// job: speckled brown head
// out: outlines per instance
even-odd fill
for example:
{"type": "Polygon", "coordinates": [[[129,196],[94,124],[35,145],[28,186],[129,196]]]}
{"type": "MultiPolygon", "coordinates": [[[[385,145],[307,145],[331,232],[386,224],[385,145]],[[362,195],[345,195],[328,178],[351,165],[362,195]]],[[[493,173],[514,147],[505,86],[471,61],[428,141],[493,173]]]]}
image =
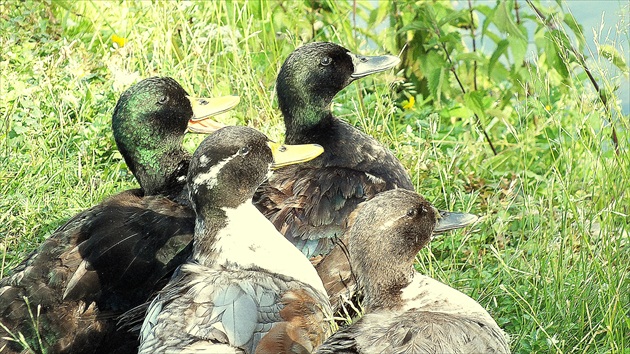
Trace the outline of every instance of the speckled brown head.
{"type": "Polygon", "coordinates": [[[417,253],[430,242],[435,233],[466,226],[477,219],[471,214],[441,213],[421,196],[414,192],[402,189],[396,189],[380,193],[372,199],[361,204],[354,212],[349,220],[350,228],[346,234],[351,265],[364,292],[366,307],[387,307],[399,305],[401,289],[408,285],[414,272],[413,263],[417,253]]]}

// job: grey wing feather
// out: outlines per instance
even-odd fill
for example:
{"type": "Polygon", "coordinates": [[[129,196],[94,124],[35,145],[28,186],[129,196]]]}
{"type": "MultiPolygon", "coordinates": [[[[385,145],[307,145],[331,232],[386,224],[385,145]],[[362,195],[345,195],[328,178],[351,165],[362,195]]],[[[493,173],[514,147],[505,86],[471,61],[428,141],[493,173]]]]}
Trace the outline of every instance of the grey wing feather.
{"type": "Polygon", "coordinates": [[[174,344],[179,348],[193,345],[197,342],[204,341],[208,344],[227,344],[252,352],[261,338],[272,328],[273,324],[282,320],[279,314],[282,306],[279,302],[279,292],[273,281],[263,285],[249,281],[246,276],[239,276],[231,273],[202,270],[199,266],[187,264],[182,267],[182,276],[174,283],[170,283],[152,304],[147,314],[142,330],[143,341],[147,341],[147,349],[163,348],[163,344],[153,343],[154,339],[163,343],[169,342],[169,338],[178,338],[174,344]],[[188,334],[188,339],[182,338],[182,331],[188,334]],[[204,273],[199,276],[190,272],[204,273]],[[161,321],[166,323],[157,325],[161,321]]]}
{"type": "Polygon", "coordinates": [[[360,320],[347,329],[336,333],[327,340],[320,348],[319,353],[343,352],[358,353],[374,352],[395,354],[414,353],[510,353],[508,342],[500,329],[494,325],[483,323],[477,320],[454,314],[425,311],[420,311],[396,316],[392,316],[386,313],[382,314],[367,314],[360,320]]]}

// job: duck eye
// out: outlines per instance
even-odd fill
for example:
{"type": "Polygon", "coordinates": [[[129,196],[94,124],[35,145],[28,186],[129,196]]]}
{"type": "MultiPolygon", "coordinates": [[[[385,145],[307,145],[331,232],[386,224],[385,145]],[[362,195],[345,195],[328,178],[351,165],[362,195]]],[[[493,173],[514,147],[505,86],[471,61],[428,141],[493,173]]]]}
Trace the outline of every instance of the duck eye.
{"type": "Polygon", "coordinates": [[[158,104],[163,105],[168,101],[168,96],[163,96],[159,98],[157,102],[158,104]]]}
{"type": "Polygon", "coordinates": [[[326,56],[327,57],[323,57],[320,61],[320,64],[324,66],[327,66],[331,64],[332,63],[332,59],[330,57],[326,56]]]}
{"type": "Polygon", "coordinates": [[[417,209],[413,208],[412,208],[407,211],[407,216],[411,218],[415,217],[417,214],[417,209]]]}
{"type": "Polygon", "coordinates": [[[246,155],[250,152],[250,147],[248,146],[244,146],[246,147],[242,147],[239,151],[239,155],[245,156],[246,155]]]}

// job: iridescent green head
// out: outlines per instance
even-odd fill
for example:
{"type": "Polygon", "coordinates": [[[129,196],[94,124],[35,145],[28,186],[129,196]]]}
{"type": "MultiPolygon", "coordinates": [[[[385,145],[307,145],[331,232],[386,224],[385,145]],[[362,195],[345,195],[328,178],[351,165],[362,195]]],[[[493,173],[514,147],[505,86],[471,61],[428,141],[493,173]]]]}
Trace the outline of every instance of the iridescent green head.
{"type": "Polygon", "coordinates": [[[115,108],[112,120],[112,126],[116,143],[127,164],[146,195],[159,194],[166,194],[184,186],[190,156],[182,147],[184,134],[189,130],[206,133],[215,131],[218,127],[209,127],[199,122],[210,115],[220,113],[233,107],[238,103],[238,97],[234,96],[217,104],[217,100],[205,99],[191,99],[181,85],[171,78],[165,77],[155,77],[143,80],[131,87],[122,94],[115,108]]]}
{"type": "Polygon", "coordinates": [[[286,129],[286,142],[293,144],[313,142],[308,140],[309,131],[313,129],[322,129],[321,123],[331,117],[330,105],[335,95],[349,84],[355,80],[393,67],[400,62],[399,58],[390,55],[372,56],[364,56],[351,53],[348,49],[333,43],[325,42],[307,43],[290,54],[283,64],[277,79],[277,89],[279,105],[284,117],[286,129]]]}

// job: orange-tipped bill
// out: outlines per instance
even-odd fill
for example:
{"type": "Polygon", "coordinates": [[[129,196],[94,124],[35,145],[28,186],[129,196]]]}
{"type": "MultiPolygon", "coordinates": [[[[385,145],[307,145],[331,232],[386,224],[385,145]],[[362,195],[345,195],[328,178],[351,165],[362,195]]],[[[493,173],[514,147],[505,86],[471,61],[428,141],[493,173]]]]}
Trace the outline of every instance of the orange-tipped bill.
{"type": "Polygon", "coordinates": [[[188,97],[190,101],[193,111],[193,115],[188,124],[188,131],[190,132],[208,134],[213,132],[225,126],[225,125],[209,118],[226,112],[233,108],[240,102],[240,96],[222,96],[224,97],[208,98],[200,98],[188,97]]]}

